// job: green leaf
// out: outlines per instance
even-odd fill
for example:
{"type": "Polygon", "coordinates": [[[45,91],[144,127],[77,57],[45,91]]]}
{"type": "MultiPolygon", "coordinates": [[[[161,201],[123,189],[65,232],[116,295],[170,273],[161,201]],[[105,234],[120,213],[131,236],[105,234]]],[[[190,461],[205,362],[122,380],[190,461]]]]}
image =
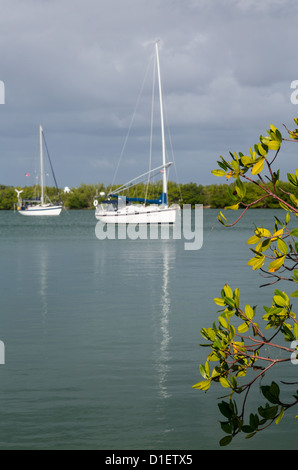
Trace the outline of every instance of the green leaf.
{"type": "Polygon", "coordinates": [[[249,324],[245,322],[246,323],[241,324],[238,328],[238,333],[242,334],[243,333],[247,332],[249,329],[249,324]]]}
{"type": "Polygon", "coordinates": [[[228,328],[228,323],[226,319],[221,316],[219,316],[219,322],[223,328],[228,328]]]}
{"type": "Polygon", "coordinates": [[[224,299],[222,298],[215,298],[213,299],[215,303],[216,304],[220,306],[224,306],[226,305],[224,299]]]}
{"type": "Polygon", "coordinates": [[[227,190],[229,194],[229,198],[233,201],[237,201],[238,200],[236,196],[236,194],[235,196],[231,188],[229,187],[231,186],[227,186],[227,190]]]}
{"type": "Polygon", "coordinates": [[[249,433],[250,433],[254,432],[254,428],[248,425],[244,425],[243,427],[242,425],[241,431],[248,434],[249,433]]]}
{"type": "Polygon", "coordinates": [[[271,233],[268,229],[257,227],[257,229],[255,231],[256,235],[262,237],[271,237],[271,233]]]}
{"type": "Polygon", "coordinates": [[[230,444],[233,438],[231,435],[228,435],[221,439],[219,443],[221,447],[226,446],[230,444]]]}
{"type": "Polygon", "coordinates": [[[271,243],[271,239],[268,238],[268,239],[263,240],[263,241],[261,245],[260,251],[262,252],[267,250],[270,247],[271,243]]]}
{"type": "Polygon", "coordinates": [[[277,295],[273,297],[273,300],[277,306],[282,307],[287,307],[289,305],[288,301],[287,301],[282,297],[278,295],[277,295]]]}
{"type": "Polygon", "coordinates": [[[217,405],[221,413],[225,418],[229,419],[232,417],[233,413],[233,411],[231,407],[231,404],[223,401],[217,405]]]}
{"type": "Polygon", "coordinates": [[[271,240],[274,241],[278,239],[278,237],[282,236],[284,231],[285,230],[281,229],[273,233],[271,240]]]}
{"type": "Polygon", "coordinates": [[[296,176],[296,175],[288,173],[287,172],[287,177],[289,182],[294,186],[298,186],[298,180],[296,176]]]}
{"type": "Polygon", "coordinates": [[[284,298],[288,303],[289,299],[286,293],[282,291],[278,290],[280,289],[275,289],[274,294],[277,295],[278,295],[284,298]]]}
{"type": "Polygon", "coordinates": [[[249,432],[255,431],[258,428],[259,424],[259,418],[257,414],[255,414],[251,413],[250,416],[249,423],[250,421],[250,426],[252,429],[253,430],[249,432]]]}
{"type": "Polygon", "coordinates": [[[232,299],[233,297],[233,292],[230,286],[226,284],[225,284],[224,288],[224,292],[225,296],[226,296],[232,299]]]}
{"type": "Polygon", "coordinates": [[[278,129],[276,129],[275,134],[277,138],[281,143],[282,141],[282,135],[278,129]]]}
{"type": "Polygon", "coordinates": [[[255,258],[256,261],[255,262],[252,267],[253,271],[254,270],[260,269],[263,265],[265,261],[265,256],[261,256],[260,258],[255,258]]]}
{"type": "Polygon", "coordinates": [[[270,407],[267,403],[265,408],[261,407],[258,408],[259,415],[266,419],[274,419],[278,411],[278,407],[277,405],[272,407],[270,407]]]}
{"type": "Polygon", "coordinates": [[[276,382],[272,382],[270,386],[270,393],[275,397],[276,397],[277,401],[278,399],[279,401],[280,389],[277,383],[276,382]]]}
{"type": "MultiPolygon", "coordinates": [[[[279,404],[279,398],[280,390],[278,385],[274,382],[269,386],[268,385],[264,386],[261,386],[261,391],[264,396],[270,403],[275,404],[279,404]]],[[[269,407],[268,402],[265,409],[267,409],[271,408],[271,411],[273,415],[272,417],[273,419],[278,410],[278,407],[269,407]],[[276,409],[274,410],[274,415],[272,408],[276,409]]],[[[267,417],[260,413],[262,417],[267,417]]],[[[269,419],[271,418],[266,418],[269,419]]]]}
{"type": "Polygon", "coordinates": [[[267,153],[267,148],[266,144],[259,143],[257,147],[258,152],[261,156],[265,157],[268,152],[267,153]]]}
{"type": "Polygon", "coordinates": [[[224,299],[226,304],[230,307],[233,308],[235,308],[235,302],[232,298],[228,297],[225,297],[224,299]]]}
{"type": "Polygon", "coordinates": [[[221,427],[221,428],[225,433],[230,434],[231,434],[233,430],[232,425],[231,423],[227,422],[222,422],[220,423],[221,427]]]}
{"type": "Polygon", "coordinates": [[[226,175],[226,172],[223,170],[213,170],[210,172],[216,176],[221,177],[226,175]]]}
{"type": "Polygon", "coordinates": [[[252,320],[255,314],[255,313],[251,306],[250,305],[246,305],[245,308],[245,314],[248,319],[252,320]]]}
{"type": "Polygon", "coordinates": [[[277,140],[280,140],[278,141],[282,142],[282,136],[279,130],[272,124],[270,126],[271,132],[272,130],[277,140]]]}
{"type": "Polygon", "coordinates": [[[237,203],[237,204],[229,206],[227,206],[223,209],[228,210],[228,209],[231,210],[238,210],[239,206],[240,203],[237,203]]]}
{"type": "Polygon", "coordinates": [[[279,206],[286,211],[289,211],[290,210],[288,206],[282,202],[280,200],[279,202],[279,206]]]}
{"type": "Polygon", "coordinates": [[[204,379],[208,379],[209,377],[209,370],[206,370],[206,368],[202,363],[200,366],[200,372],[202,376],[204,379]]]}
{"type": "Polygon", "coordinates": [[[298,199],[292,194],[291,193],[290,198],[294,205],[295,204],[297,207],[298,205],[298,199]]]}
{"type": "Polygon", "coordinates": [[[230,384],[226,378],[222,377],[218,380],[220,380],[220,384],[223,386],[221,387],[228,388],[230,387],[230,384]]]}
{"type": "Polygon", "coordinates": [[[260,241],[260,237],[256,236],[258,235],[254,235],[247,240],[247,244],[255,244],[259,242],[260,241]]]}
{"type": "Polygon", "coordinates": [[[278,270],[283,264],[285,259],[285,256],[278,258],[270,263],[268,267],[268,272],[274,272],[278,270]]]}
{"type": "Polygon", "coordinates": [[[210,387],[211,383],[211,379],[209,379],[207,380],[198,382],[197,384],[193,385],[193,387],[191,388],[198,389],[199,389],[203,391],[207,391],[210,387]]]}
{"type": "Polygon", "coordinates": [[[225,226],[225,224],[222,220],[219,214],[217,217],[217,218],[220,223],[225,226]]]}
{"type": "Polygon", "coordinates": [[[243,156],[242,158],[241,156],[241,163],[245,166],[251,166],[254,162],[254,161],[251,157],[247,156],[243,156]]]}
{"type": "Polygon", "coordinates": [[[280,252],[284,254],[287,254],[288,253],[288,249],[287,245],[282,239],[278,239],[277,242],[277,247],[280,252]]]}
{"type": "Polygon", "coordinates": [[[290,235],[294,237],[298,237],[298,228],[295,229],[290,232],[290,235]]]}
{"type": "Polygon", "coordinates": [[[228,169],[227,165],[223,162],[217,161],[218,166],[224,170],[226,172],[228,169]]]}
{"type": "Polygon", "coordinates": [[[297,279],[298,279],[298,270],[294,270],[293,273],[293,277],[297,279]]]}
{"type": "Polygon", "coordinates": [[[284,415],[285,410],[282,406],[281,409],[280,413],[276,419],[275,422],[276,424],[280,424],[279,423],[283,417],[284,415]]]}
{"type": "Polygon", "coordinates": [[[235,188],[238,195],[241,200],[245,197],[246,193],[246,187],[240,179],[238,178],[236,182],[236,184],[235,188]]]}
{"type": "Polygon", "coordinates": [[[262,159],[256,163],[252,168],[252,174],[255,175],[259,174],[263,169],[264,167],[265,159],[262,159]]]}
{"type": "Polygon", "coordinates": [[[280,142],[272,140],[268,142],[268,149],[271,150],[278,150],[280,147],[280,142]]]}
{"type": "Polygon", "coordinates": [[[213,328],[207,328],[209,329],[204,328],[201,330],[201,334],[203,338],[209,341],[213,341],[212,342],[215,340],[217,333],[213,328]]]}
{"type": "Polygon", "coordinates": [[[234,292],[234,298],[233,296],[235,303],[235,307],[238,308],[239,308],[240,304],[240,292],[239,288],[236,288],[234,292]]]}
{"type": "Polygon", "coordinates": [[[249,434],[244,438],[248,439],[251,438],[256,435],[257,432],[252,432],[254,433],[249,434]]]}
{"type": "Polygon", "coordinates": [[[256,158],[256,151],[253,151],[251,147],[250,146],[249,151],[251,156],[254,161],[256,158]]]}

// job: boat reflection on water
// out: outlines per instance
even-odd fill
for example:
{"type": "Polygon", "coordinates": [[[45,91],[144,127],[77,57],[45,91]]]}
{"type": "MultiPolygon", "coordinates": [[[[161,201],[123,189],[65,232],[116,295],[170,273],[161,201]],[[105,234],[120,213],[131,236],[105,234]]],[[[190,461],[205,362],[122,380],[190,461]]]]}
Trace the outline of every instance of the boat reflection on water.
{"type": "Polygon", "coordinates": [[[171,340],[170,331],[170,319],[171,301],[169,291],[169,275],[170,265],[169,267],[170,256],[168,244],[164,243],[162,252],[163,266],[162,284],[161,303],[160,301],[161,308],[159,321],[161,321],[159,325],[161,338],[160,345],[156,362],[156,366],[158,382],[158,392],[160,397],[164,399],[170,398],[171,395],[168,390],[167,383],[167,378],[170,368],[169,362],[171,358],[169,349],[171,340]]]}

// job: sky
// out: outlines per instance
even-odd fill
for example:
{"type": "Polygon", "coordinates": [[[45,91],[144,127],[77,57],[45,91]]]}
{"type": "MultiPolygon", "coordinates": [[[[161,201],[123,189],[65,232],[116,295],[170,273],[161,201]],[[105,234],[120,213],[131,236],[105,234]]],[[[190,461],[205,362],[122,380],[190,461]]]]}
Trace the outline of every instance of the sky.
{"type": "MultiPolygon", "coordinates": [[[[210,174],[220,156],[229,157],[229,151],[247,152],[272,123],[284,133],[283,124],[293,128],[293,118],[298,116],[298,108],[291,100],[291,82],[298,79],[297,51],[298,0],[15,0],[0,0],[0,79],[5,85],[5,103],[0,105],[0,184],[22,186],[34,184],[32,179],[39,157],[39,123],[43,128],[59,187],[75,187],[81,184],[123,183],[148,169],[151,108],[151,81],[143,81],[154,49],[154,42],[158,39],[166,118],[166,128],[170,130],[171,147],[168,158],[176,163],[170,174],[170,179],[179,183],[217,184],[226,182],[210,174]],[[143,93],[129,138],[128,133],[143,82],[143,93]],[[123,150],[126,139],[129,145],[123,150]]],[[[286,180],[286,172],[295,170],[298,150],[294,143],[288,143],[277,162],[281,170],[281,178],[286,180]]],[[[152,157],[157,166],[162,163],[159,146],[152,157]]]]}

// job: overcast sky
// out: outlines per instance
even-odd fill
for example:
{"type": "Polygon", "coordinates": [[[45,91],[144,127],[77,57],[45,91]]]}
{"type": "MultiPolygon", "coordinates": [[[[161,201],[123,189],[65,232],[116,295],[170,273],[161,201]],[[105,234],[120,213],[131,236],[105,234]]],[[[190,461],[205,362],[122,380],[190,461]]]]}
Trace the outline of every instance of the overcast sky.
{"type": "MultiPolygon", "coordinates": [[[[291,101],[291,81],[298,80],[297,47],[298,0],[0,0],[0,79],[5,83],[5,104],[0,106],[0,184],[24,186],[35,183],[25,176],[38,161],[38,125],[42,123],[59,187],[102,182],[108,185],[115,177],[115,172],[155,41],[159,39],[161,68],[166,110],[176,166],[169,177],[181,183],[193,181],[199,184],[225,183],[211,174],[219,155],[228,156],[229,150],[246,152],[273,123],[282,130],[282,123],[292,126],[292,118],[298,115],[298,108],[291,101]]],[[[135,141],[123,155],[115,182],[123,182],[147,170],[149,154],[147,138],[150,132],[150,106],[140,105],[136,121],[135,141]]],[[[296,168],[298,148],[290,143],[279,160],[284,180],[287,172],[296,168]]],[[[144,90],[146,104],[152,91],[147,85],[144,90]]]]}

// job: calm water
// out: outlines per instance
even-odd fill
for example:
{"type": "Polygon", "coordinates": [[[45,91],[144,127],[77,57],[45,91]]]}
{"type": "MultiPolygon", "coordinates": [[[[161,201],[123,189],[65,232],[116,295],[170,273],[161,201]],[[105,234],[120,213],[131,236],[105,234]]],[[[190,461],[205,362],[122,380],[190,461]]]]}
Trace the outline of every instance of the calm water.
{"type": "MultiPolygon", "coordinates": [[[[243,302],[269,304],[271,291],[257,288],[262,279],[244,265],[250,256],[244,242],[250,235],[253,220],[266,222],[274,217],[271,211],[251,211],[245,221],[233,229],[224,229],[216,221],[217,211],[207,209],[204,213],[204,245],[200,251],[184,251],[184,240],[98,240],[95,236],[95,220],[93,211],[64,212],[59,218],[49,219],[25,218],[12,212],[0,212],[1,265],[0,336],[6,347],[6,364],[0,367],[0,449],[161,449],[188,450],[219,449],[218,442],[223,435],[218,426],[220,418],[216,399],[223,389],[205,393],[192,389],[192,385],[202,378],[197,369],[207,353],[197,346],[202,340],[199,330],[217,319],[216,308],[212,300],[227,281],[233,288],[240,287],[243,302]]],[[[295,449],[297,445],[297,424],[292,416],[252,440],[236,439],[230,449],[295,449]]],[[[292,379],[297,372],[293,365],[287,372],[292,379]]]]}

